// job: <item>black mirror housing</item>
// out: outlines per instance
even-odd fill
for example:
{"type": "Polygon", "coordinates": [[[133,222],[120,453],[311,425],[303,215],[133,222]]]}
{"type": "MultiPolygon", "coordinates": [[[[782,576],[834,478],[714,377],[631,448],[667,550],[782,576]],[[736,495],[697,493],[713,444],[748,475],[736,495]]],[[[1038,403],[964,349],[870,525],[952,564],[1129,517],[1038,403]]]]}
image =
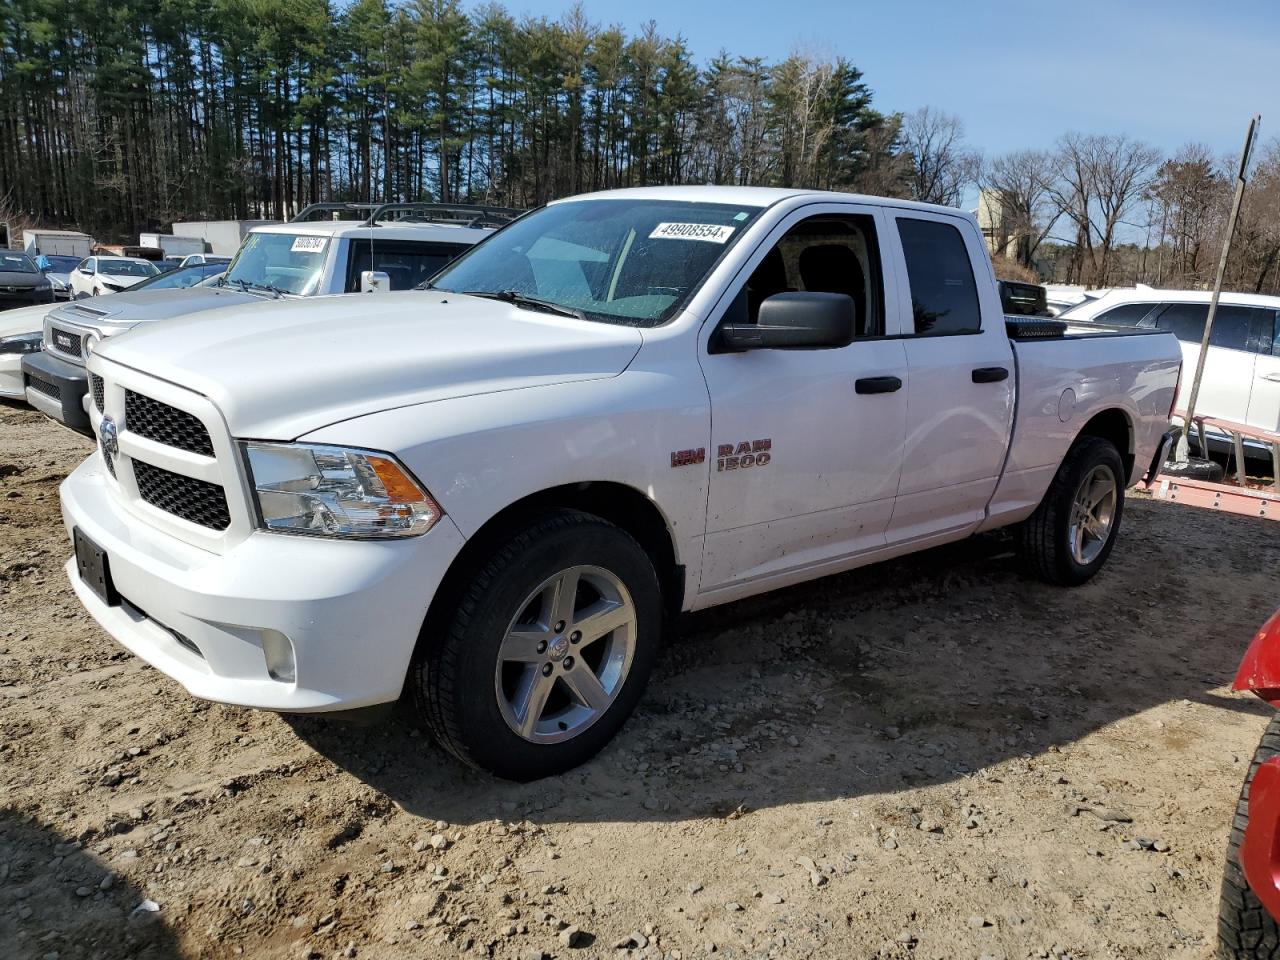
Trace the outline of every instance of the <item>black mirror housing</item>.
{"type": "Polygon", "coordinates": [[[849,295],[820,292],[787,292],[773,295],[760,304],[757,324],[724,324],[720,329],[721,350],[742,351],[754,349],[827,349],[845,346],[855,338],[857,320],[855,303],[849,295]]]}

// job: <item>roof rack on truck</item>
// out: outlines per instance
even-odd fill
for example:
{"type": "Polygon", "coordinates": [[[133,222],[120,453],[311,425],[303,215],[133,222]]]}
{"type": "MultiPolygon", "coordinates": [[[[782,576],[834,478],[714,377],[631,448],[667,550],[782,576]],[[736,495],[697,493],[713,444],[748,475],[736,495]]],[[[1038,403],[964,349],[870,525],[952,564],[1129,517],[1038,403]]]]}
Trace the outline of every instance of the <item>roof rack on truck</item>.
{"type": "Polygon", "coordinates": [[[435,203],[429,202],[351,203],[341,202],[311,203],[293,217],[290,222],[310,222],[334,219],[359,219],[371,227],[385,221],[448,224],[476,227],[495,227],[504,225],[525,212],[519,209],[484,205],[435,203]]]}

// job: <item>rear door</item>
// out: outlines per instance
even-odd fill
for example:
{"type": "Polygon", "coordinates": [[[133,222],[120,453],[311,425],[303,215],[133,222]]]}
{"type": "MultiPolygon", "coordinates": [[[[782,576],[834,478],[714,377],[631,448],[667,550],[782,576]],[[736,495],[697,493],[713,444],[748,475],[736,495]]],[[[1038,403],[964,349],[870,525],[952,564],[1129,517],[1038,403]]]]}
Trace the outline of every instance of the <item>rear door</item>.
{"type": "MultiPolygon", "coordinates": [[[[1251,343],[1251,325],[1256,322],[1253,308],[1220,304],[1216,316],[1197,403],[1197,414],[1243,423],[1249,415],[1250,399],[1254,378],[1256,336],[1251,343]]],[[[1185,412],[1190,396],[1208,313],[1208,302],[1167,304],[1155,317],[1155,328],[1173,332],[1180,342],[1184,359],[1184,373],[1177,403],[1177,410],[1185,412]]]]}
{"type": "Polygon", "coordinates": [[[947,535],[975,527],[983,518],[1003,467],[1011,428],[1015,383],[1012,350],[1005,329],[1001,304],[980,237],[967,220],[928,212],[902,211],[892,217],[902,259],[900,305],[910,382],[902,474],[888,537],[890,544],[947,535]]]}
{"type": "Polygon", "coordinates": [[[1254,343],[1256,347],[1255,371],[1246,423],[1252,426],[1271,431],[1280,431],[1280,317],[1274,309],[1257,309],[1257,333],[1254,343]]]}

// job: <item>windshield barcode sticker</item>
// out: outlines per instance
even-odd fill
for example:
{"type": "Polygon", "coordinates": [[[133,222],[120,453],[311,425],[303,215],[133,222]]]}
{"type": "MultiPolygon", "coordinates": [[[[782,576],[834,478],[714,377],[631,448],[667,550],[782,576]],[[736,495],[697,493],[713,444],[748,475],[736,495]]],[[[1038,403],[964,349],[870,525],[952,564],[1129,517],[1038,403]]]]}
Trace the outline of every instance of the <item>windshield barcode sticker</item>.
{"type": "Polygon", "coordinates": [[[721,244],[725,243],[735,232],[735,228],[721,225],[696,223],[664,222],[657,225],[648,237],[652,239],[670,239],[706,241],[721,244]]]}
{"type": "Polygon", "coordinates": [[[318,236],[296,236],[289,251],[296,252],[315,253],[323,251],[325,247],[327,238],[318,236]]]}

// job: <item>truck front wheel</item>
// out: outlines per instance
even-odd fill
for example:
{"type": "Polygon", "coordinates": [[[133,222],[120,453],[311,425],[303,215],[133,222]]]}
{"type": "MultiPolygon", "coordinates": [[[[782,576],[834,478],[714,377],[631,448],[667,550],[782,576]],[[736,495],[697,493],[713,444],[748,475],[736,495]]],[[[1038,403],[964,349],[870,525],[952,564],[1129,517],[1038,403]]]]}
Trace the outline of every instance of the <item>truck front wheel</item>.
{"type": "Polygon", "coordinates": [[[1125,470],[1119,453],[1110,441],[1096,436],[1083,436],[1070,448],[1037,510],[1018,529],[1018,546],[1020,554],[1034,575],[1051,583],[1072,586],[1084,583],[1101,569],[1113,547],[1123,512],[1125,470]]]}
{"type": "Polygon", "coordinates": [[[596,517],[574,511],[560,511],[529,522],[464,578],[453,610],[434,621],[442,628],[439,636],[422,636],[411,679],[417,707],[438,739],[464,762],[511,780],[528,781],[568,770],[593,756],[616,734],[638,701],[654,661],[662,630],[663,602],[654,563],[639,544],[623,530],[596,517]]]}

